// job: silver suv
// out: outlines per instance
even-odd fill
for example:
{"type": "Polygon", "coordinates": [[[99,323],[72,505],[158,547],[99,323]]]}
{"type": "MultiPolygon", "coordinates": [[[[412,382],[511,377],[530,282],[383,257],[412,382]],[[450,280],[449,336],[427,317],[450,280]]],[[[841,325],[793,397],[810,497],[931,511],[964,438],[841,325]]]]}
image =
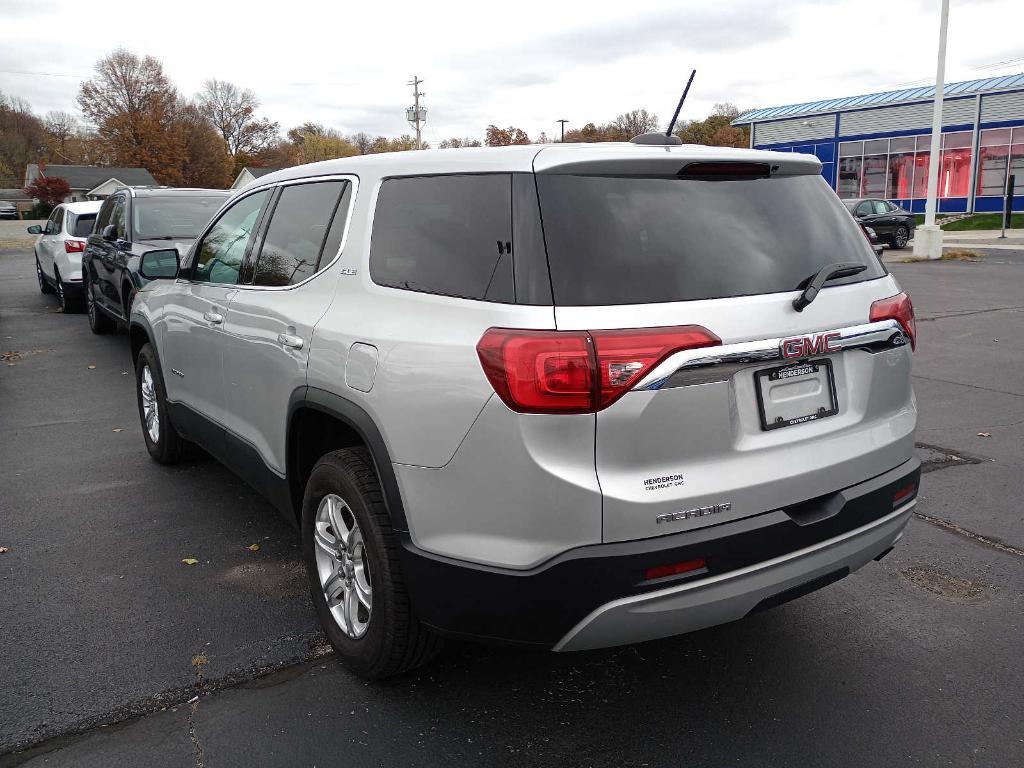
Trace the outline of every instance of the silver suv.
{"type": "Polygon", "coordinates": [[[817,589],[884,555],[899,539],[915,504],[920,469],[913,450],[917,410],[909,376],[916,329],[911,301],[879,261],[811,156],[704,147],[606,144],[427,151],[348,158],[283,170],[264,177],[230,198],[185,256],[168,249],[143,255],[141,273],[155,280],[139,293],[129,324],[143,434],[154,460],[173,463],[197,443],[258,489],[299,527],[317,614],[340,659],[365,677],[381,677],[424,663],[445,636],[473,637],[571,651],[653,639],[727,622],[817,589]]]}

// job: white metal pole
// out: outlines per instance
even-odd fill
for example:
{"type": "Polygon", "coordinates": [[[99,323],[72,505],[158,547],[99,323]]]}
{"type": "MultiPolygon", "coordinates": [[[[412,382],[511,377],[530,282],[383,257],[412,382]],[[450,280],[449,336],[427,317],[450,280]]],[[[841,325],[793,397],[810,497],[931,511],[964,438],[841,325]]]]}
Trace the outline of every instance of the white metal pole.
{"type": "Polygon", "coordinates": [[[925,224],[916,231],[914,252],[915,256],[937,259],[942,256],[942,232],[936,224],[936,208],[941,160],[940,156],[944,78],[949,5],[949,0],[941,0],[940,23],[934,103],[925,218],[925,224]]]}

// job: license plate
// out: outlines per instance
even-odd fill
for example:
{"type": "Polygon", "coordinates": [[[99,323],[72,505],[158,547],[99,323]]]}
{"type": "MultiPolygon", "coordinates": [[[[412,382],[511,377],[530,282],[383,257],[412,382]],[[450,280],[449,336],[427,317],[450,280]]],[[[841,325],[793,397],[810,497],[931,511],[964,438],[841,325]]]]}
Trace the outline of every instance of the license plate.
{"type": "Polygon", "coordinates": [[[766,431],[823,419],[839,413],[831,363],[827,358],[758,371],[755,375],[762,430],[766,431]]]}

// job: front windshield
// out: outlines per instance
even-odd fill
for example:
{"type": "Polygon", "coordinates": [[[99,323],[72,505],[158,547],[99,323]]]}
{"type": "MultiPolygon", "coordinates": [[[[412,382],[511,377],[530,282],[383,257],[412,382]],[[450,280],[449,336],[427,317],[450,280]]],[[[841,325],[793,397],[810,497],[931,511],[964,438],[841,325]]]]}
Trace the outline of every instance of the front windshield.
{"type": "Polygon", "coordinates": [[[133,228],[136,240],[159,239],[185,239],[196,238],[224,202],[225,196],[171,196],[163,197],[137,197],[132,207],[133,228]]]}

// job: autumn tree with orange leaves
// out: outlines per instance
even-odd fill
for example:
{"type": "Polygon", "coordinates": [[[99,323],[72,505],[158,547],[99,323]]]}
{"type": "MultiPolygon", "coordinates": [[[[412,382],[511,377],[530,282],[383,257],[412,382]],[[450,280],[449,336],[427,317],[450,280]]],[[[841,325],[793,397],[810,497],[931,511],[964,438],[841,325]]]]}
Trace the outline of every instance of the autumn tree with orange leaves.
{"type": "Polygon", "coordinates": [[[486,135],[485,144],[492,147],[497,146],[522,145],[530,144],[529,136],[525,132],[518,128],[511,126],[506,129],[502,129],[494,125],[489,125],[486,130],[486,135]]]}

